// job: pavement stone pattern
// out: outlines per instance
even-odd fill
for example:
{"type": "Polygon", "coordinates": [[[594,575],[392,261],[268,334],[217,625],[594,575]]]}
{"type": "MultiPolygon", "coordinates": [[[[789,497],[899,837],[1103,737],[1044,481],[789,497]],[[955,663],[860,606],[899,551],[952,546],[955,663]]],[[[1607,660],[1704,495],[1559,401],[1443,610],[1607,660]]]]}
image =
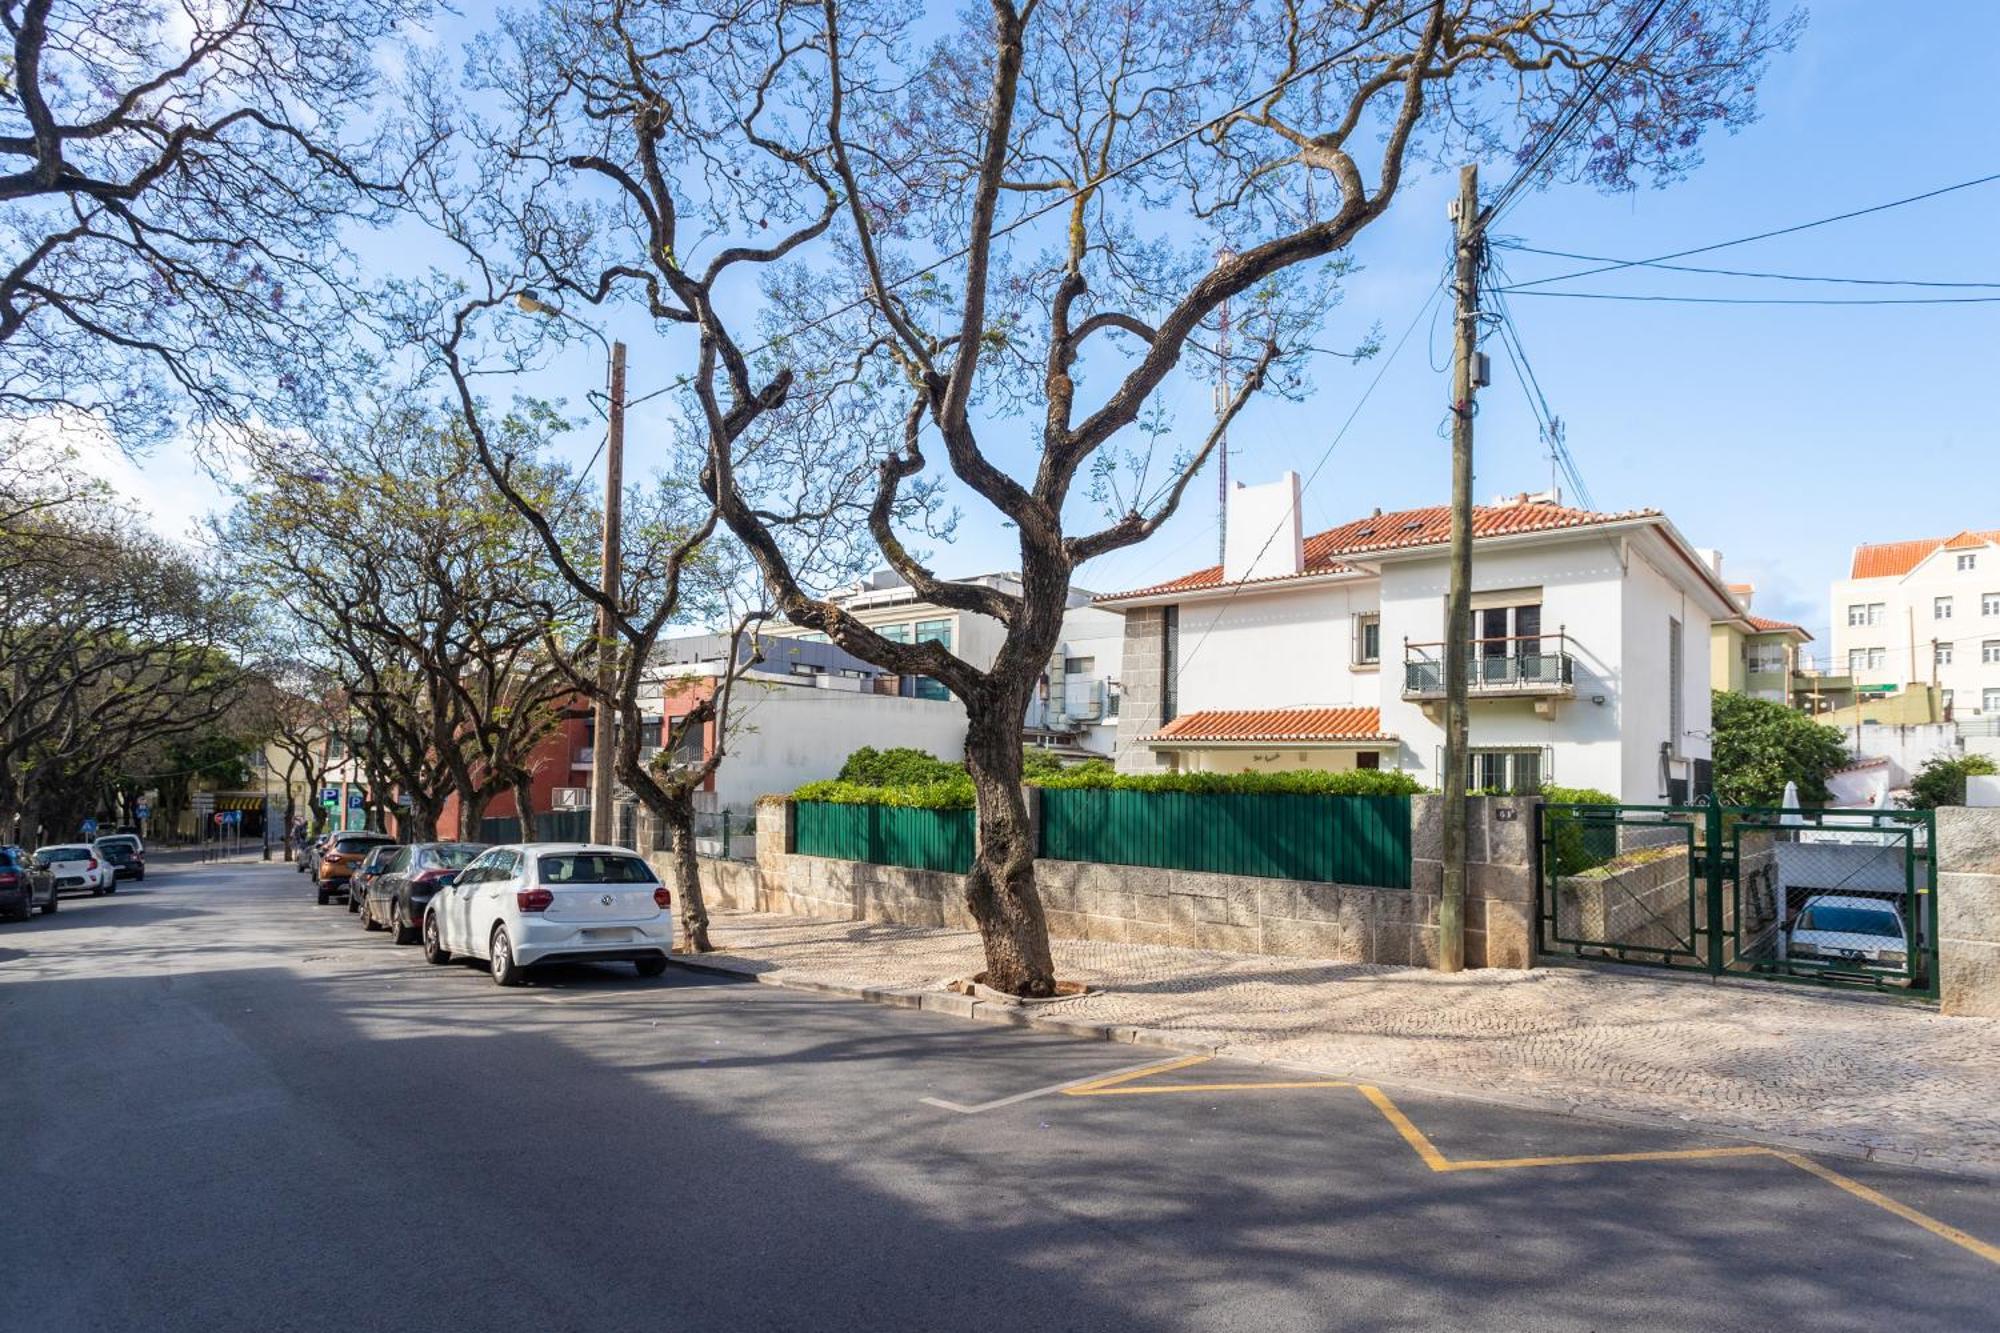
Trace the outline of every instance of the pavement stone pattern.
{"type": "MultiPolygon", "coordinates": [[[[1585,1115],[1692,1126],[1797,1148],[1987,1174],[2000,1173],[2000,1019],[1943,1016],[1908,1003],[1825,993],[1776,984],[1666,977],[1570,967],[1470,971],[1452,976],[1412,968],[1078,940],[1052,942],[1060,975],[1099,988],[1096,994],[1030,1007],[1036,1024],[1108,1035],[1289,1064],[1389,1084],[1567,1109],[1585,1115]]],[[[977,934],[965,931],[744,912],[719,912],[712,931],[721,953],[702,959],[779,984],[846,992],[971,1015],[973,1003],[944,989],[983,966],[977,934]]],[[[984,1016],[1023,1022],[1020,1010],[984,1016]]]]}

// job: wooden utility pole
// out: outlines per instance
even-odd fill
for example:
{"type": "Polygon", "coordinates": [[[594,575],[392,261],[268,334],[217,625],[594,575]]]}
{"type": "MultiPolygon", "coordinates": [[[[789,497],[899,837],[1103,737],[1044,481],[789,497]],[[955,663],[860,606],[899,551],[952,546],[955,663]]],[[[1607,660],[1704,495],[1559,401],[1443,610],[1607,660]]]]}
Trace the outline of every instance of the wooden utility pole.
{"type": "MultiPolygon", "coordinates": [[[[614,794],[614,753],[616,717],[610,701],[616,683],[615,632],[611,610],[600,606],[596,624],[599,638],[592,755],[591,842],[610,845],[616,837],[614,794]]],[[[605,495],[601,556],[601,591],[614,605],[620,594],[622,531],[622,469],[626,368],[626,349],[621,340],[612,342],[610,353],[605,495]]],[[[533,831],[523,828],[522,838],[532,839],[533,831]]]]}
{"type": "Polygon", "coordinates": [[[1445,676],[1442,868],[1437,967],[1441,971],[1456,972],[1464,968],[1464,912],[1469,775],[1468,678],[1472,665],[1470,598],[1472,535],[1473,426],[1478,327],[1478,284],[1482,243],[1476,163],[1462,167],[1454,216],[1456,232],[1454,351],[1452,394],[1452,487],[1449,568],[1445,640],[1445,676]]]}

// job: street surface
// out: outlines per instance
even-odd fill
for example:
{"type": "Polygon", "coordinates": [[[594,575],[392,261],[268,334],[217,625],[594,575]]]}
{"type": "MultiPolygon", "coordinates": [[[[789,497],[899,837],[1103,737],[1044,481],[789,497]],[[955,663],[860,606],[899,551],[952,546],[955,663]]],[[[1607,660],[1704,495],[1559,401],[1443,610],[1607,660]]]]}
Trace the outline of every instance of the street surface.
{"type": "Polygon", "coordinates": [[[683,972],[644,982],[627,966],[569,969],[503,992],[474,964],[432,968],[336,906],[321,908],[289,865],[163,865],[109,899],[66,898],[58,915],[0,929],[0,1330],[775,1329],[1983,1329],[2000,1317],[2000,1188],[1986,1182],[1829,1158],[1789,1160],[1732,1142],[1605,1125],[950,1019],[683,972]]]}

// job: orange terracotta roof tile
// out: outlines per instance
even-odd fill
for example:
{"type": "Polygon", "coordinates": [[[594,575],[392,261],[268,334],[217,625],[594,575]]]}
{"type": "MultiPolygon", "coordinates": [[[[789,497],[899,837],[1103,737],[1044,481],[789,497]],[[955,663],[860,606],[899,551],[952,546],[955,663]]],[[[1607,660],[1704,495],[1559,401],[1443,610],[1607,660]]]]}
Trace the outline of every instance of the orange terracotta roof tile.
{"type": "Polygon", "coordinates": [[[1381,731],[1380,709],[1372,707],[1341,707],[1251,710],[1201,710],[1180,715],[1157,732],[1142,739],[1153,741],[1208,742],[1222,741],[1263,742],[1393,740],[1381,731]]]}
{"type": "Polygon", "coordinates": [[[1812,636],[1800,626],[1794,623],[1768,619],[1752,615],[1744,615],[1744,619],[1754,631],[1763,632],[1793,631],[1797,633],[1807,640],[1811,640],[1812,636]]]}
{"type": "Polygon", "coordinates": [[[2000,543],[2000,530],[1977,531],[1967,530],[1949,538],[1933,538],[1860,545],[1855,548],[1850,575],[1854,579],[1897,577],[1908,573],[1938,549],[1967,549],[2000,543]]]}
{"type": "MultiPolygon", "coordinates": [[[[1353,569],[1338,557],[1442,544],[1450,539],[1450,507],[1431,507],[1371,515],[1305,538],[1302,574],[1246,580],[1246,584],[1263,584],[1289,578],[1335,574],[1353,569]]],[[[1473,507],[1474,539],[1556,530],[1661,516],[1656,508],[1603,513],[1541,503],[1473,507]]],[[[1095,601],[1107,601],[1224,586],[1222,566],[1218,564],[1143,588],[1098,596],[1095,601]]]]}

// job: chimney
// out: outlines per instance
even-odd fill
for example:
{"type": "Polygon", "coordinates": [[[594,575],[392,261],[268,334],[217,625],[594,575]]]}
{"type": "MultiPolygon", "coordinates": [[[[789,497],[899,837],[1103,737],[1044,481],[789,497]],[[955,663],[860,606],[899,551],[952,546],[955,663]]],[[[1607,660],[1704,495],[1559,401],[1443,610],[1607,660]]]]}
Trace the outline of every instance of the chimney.
{"type": "Polygon", "coordinates": [[[1224,582],[1277,577],[1301,573],[1304,565],[1300,502],[1301,484],[1297,472],[1287,471],[1276,482],[1258,486],[1233,485],[1227,499],[1227,528],[1223,567],[1224,582]]]}

